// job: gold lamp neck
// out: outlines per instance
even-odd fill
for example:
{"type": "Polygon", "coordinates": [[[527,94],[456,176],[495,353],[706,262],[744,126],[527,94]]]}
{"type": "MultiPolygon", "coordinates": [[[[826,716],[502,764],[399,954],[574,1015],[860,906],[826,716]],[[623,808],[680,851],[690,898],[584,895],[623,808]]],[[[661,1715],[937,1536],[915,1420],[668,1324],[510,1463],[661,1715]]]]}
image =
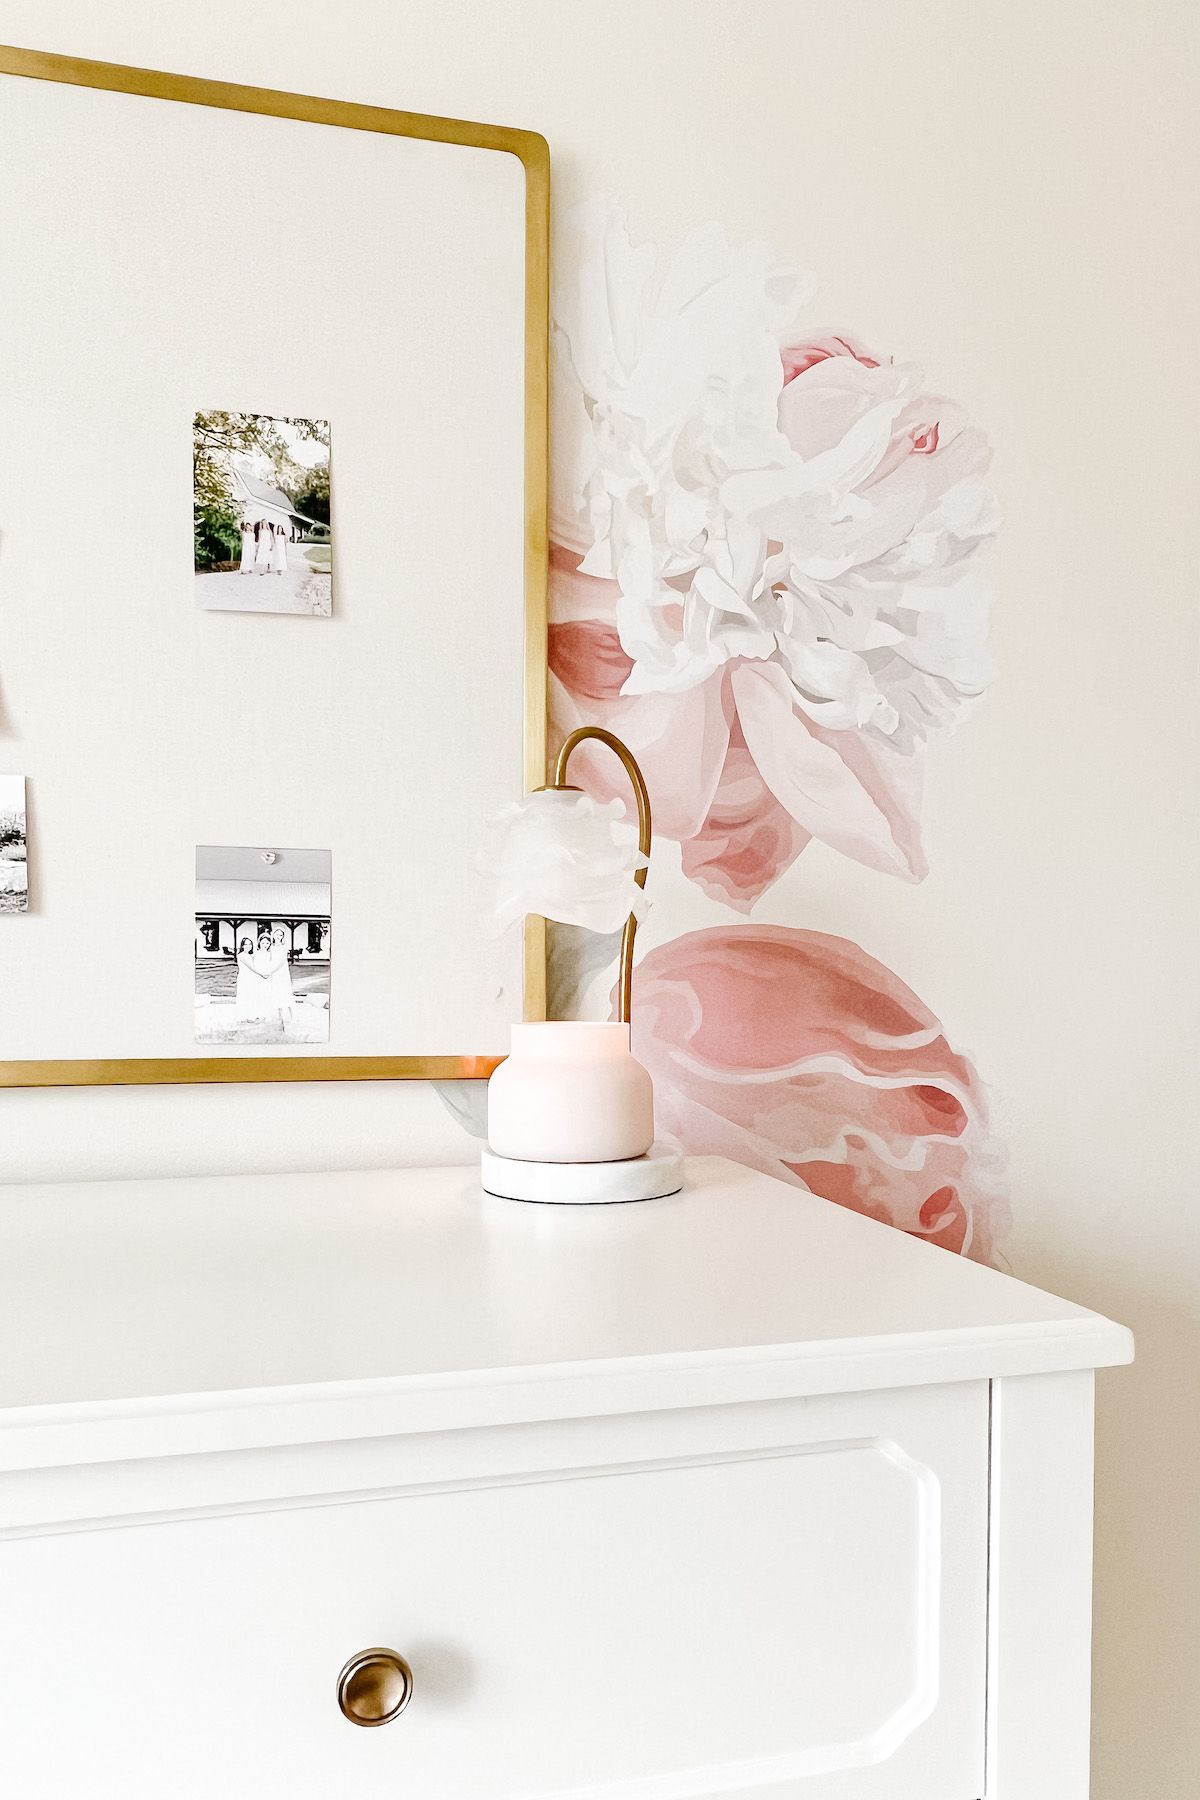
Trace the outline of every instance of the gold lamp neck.
{"type": "MultiPolygon", "coordinates": [[[[649,794],[642,771],[628,747],[612,733],[598,726],[582,726],[571,733],[562,745],[556,760],[552,790],[569,791],[572,785],[566,779],[569,761],[576,748],[585,741],[594,740],[604,744],[617,756],[630,779],[637,803],[639,852],[648,864],[652,838],[652,821],[649,794]]],[[[630,1024],[632,991],[633,949],[637,926],[636,916],[631,912],[622,932],[619,969],[619,1021],[630,1024]]],[[[644,889],[648,870],[645,865],[634,873],[636,885],[644,889]]]]}

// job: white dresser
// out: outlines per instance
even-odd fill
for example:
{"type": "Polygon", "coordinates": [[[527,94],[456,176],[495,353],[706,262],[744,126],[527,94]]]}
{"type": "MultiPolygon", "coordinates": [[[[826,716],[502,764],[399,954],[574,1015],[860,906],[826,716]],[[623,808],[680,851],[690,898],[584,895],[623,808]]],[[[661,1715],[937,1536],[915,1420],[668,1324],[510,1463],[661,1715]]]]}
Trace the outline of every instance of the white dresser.
{"type": "Polygon", "coordinates": [[[561,1210],[490,1200],[465,1169],[8,1188],[0,1199],[0,1790],[14,1800],[552,1800],[1083,1800],[1087,1793],[1093,1369],[1130,1359],[1129,1333],[1100,1317],[728,1163],[701,1160],[681,1197],[637,1206],[561,1210]],[[354,1725],[405,1700],[412,1699],[380,1729],[354,1725]]]}

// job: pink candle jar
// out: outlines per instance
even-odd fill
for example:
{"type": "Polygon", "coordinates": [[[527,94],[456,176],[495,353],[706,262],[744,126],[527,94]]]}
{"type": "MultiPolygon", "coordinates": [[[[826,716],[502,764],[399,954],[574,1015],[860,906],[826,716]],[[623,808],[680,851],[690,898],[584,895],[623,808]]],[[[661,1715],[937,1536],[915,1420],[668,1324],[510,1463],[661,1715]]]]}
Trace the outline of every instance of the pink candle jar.
{"type": "Polygon", "coordinates": [[[495,1155],[516,1160],[562,1163],[597,1163],[638,1158],[650,1149],[654,1139],[653,1092],[650,1074],[632,1055],[629,1024],[612,1022],[540,1022],[513,1024],[510,1056],[494,1071],[488,1086],[488,1143],[495,1155]]]}

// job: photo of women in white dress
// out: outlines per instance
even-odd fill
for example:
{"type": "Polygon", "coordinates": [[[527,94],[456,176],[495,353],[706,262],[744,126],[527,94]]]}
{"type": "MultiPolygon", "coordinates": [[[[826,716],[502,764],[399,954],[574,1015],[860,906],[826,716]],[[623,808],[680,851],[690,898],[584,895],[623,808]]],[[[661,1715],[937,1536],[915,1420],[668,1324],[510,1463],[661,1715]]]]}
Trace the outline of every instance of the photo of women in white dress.
{"type": "Polygon", "coordinates": [[[196,852],[194,964],[195,1035],[198,1042],[252,1045],[325,1043],[329,1037],[331,914],[330,854],[326,851],[199,845],[196,852]]]}
{"type": "Polygon", "coordinates": [[[239,941],[236,959],[237,969],[234,1019],[239,1025],[263,1021],[266,1017],[266,985],[254,962],[256,947],[254,938],[244,936],[239,941]]]}
{"type": "Polygon", "coordinates": [[[221,411],[196,412],[193,422],[194,567],[196,604],[207,610],[263,611],[330,615],[332,607],[332,560],[329,425],[328,420],[221,411]]]}
{"type": "Polygon", "coordinates": [[[256,573],[261,575],[270,573],[272,569],[274,536],[274,527],[270,522],[263,520],[255,521],[254,529],[256,542],[256,550],[254,566],[256,573]]]}
{"type": "Polygon", "coordinates": [[[279,1032],[281,1041],[296,1017],[287,929],[281,924],[271,929],[261,928],[256,940],[246,936],[239,938],[236,956],[237,971],[234,1002],[234,1020],[238,1025],[267,1024],[279,1032]]]}
{"type": "Polygon", "coordinates": [[[259,946],[265,955],[264,975],[269,984],[268,1000],[272,1019],[277,1021],[281,1029],[286,1031],[293,1019],[295,1010],[287,944],[287,934],[283,926],[276,926],[271,933],[267,946],[259,946]]]}

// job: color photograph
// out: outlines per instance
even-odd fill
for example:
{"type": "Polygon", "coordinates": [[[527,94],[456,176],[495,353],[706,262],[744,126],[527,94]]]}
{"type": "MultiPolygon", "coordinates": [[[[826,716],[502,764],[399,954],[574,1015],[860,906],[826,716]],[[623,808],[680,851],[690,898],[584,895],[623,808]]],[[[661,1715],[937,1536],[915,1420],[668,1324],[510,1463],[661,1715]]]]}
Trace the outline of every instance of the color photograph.
{"type": "Polygon", "coordinates": [[[0,913],[25,912],[28,905],[28,877],[25,791],[24,777],[0,775],[0,913]]]}
{"type": "Polygon", "coordinates": [[[195,1039],[204,1044],[311,1044],[328,1042],[331,951],[331,854],[325,850],[197,846],[194,943],[195,1039]]]}
{"type": "Polygon", "coordinates": [[[203,609],[284,613],[329,616],[332,609],[330,434],[327,420],[226,411],[196,412],[193,427],[194,562],[197,605],[203,609]]]}

